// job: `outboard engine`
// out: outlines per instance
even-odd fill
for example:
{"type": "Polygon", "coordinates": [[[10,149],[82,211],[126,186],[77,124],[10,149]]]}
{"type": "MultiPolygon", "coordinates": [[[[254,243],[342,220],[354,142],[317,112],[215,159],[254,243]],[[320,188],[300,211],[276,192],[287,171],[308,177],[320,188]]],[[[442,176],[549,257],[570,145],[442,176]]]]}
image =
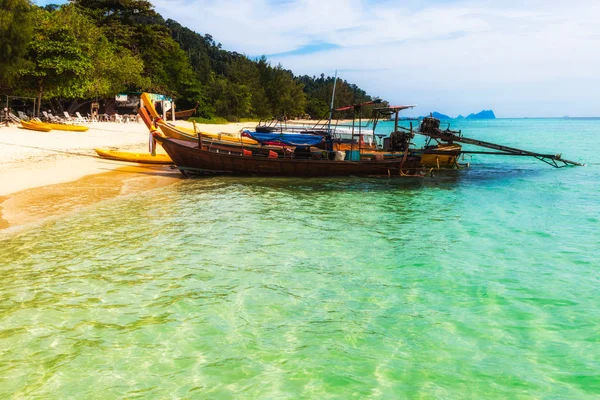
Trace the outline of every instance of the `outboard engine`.
{"type": "Polygon", "coordinates": [[[404,151],[410,144],[410,140],[414,138],[414,134],[408,131],[398,131],[390,133],[389,151],[404,151]]]}
{"type": "Polygon", "coordinates": [[[432,117],[424,117],[422,122],[421,123],[420,128],[420,132],[423,133],[430,133],[439,132],[440,122],[440,120],[436,118],[432,117]]]}

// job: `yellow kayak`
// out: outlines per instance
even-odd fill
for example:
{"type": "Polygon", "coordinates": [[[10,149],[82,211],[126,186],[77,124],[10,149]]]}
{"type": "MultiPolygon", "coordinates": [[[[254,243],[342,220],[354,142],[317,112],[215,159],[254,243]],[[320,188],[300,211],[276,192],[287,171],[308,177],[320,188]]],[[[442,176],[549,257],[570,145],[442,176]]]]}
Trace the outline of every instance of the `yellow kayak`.
{"type": "Polygon", "coordinates": [[[128,151],[123,151],[104,149],[95,149],[96,152],[100,157],[113,160],[131,162],[146,164],[174,164],[170,157],[166,154],[157,154],[154,156],[148,153],[140,153],[128,151]]]}
{"type": "Polygon", "coordinates": [[[89,130],[88,126],[74,125],[57,124],[49,123],[45,123],[41,122],[31,121],[31,123],[41,126],[49,128],[53,130],[69,131],[78,132],[84,132],[89,130]]]}
{"type": "Polygon", "coordinates": [[[42,132],[47,132],[51,131],[52,128],[36,124],[31,122],[21,121],[22,128],[29,130],[37,131],[42,132]]]}

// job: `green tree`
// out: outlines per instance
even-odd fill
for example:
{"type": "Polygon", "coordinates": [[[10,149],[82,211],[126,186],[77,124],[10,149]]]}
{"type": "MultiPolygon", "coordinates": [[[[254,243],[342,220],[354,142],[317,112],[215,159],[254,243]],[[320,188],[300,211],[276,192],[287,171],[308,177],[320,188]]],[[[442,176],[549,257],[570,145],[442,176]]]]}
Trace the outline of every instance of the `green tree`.
{"type": "Polygon", "coordinates": [[[32,8],[29,0],[0,0],[0,86],[10,84],[20,68],[22,68],[26,60],[27,48],[32,36],[33,31],[32,8]]]}
{"type": "Polygon", "coordinates": [[[267,96],[268,96],[271,104],[271,109],[279,116],[293,117],[303,115],[305,112],[306,97],[303,91],[303,84],[295,80],[291,71],[285,70],[279,64],[277,67],[268,69],[267,79],[265,83],[267,96]]]}
{"type": "MultiPolygon", "coordinates": [[[[305,92],[309,100],[307,106],[307,110],[311,116],[315,117],[314,112],[309,111],[308,108],[314,109],[317,105],[324,103],[328,106],[330,104],[334,83],[334,77],[326,77],[323,73],[318,77],[301,76],[297,78],[299,82],[303,83],[305,92]]],[[[357,86],[339,78],[337,80],[334,108],[367,102],[374,99],[357,86]]],[[[361,110],[361,117],[366,118],[372,114],[371,107],[363,107],[361,110]]],[[[350,110],[342,113],[338,113],[337,117],[346,118],[352,118],[354,111],[350,110]]]]}
{"type": "Polygon", "coordinates": [[[307,102],[306,108],[306,112],[312,117],[310,118],[315,118],[319,119],[326,116],[329,110],[329,107],[326,102],[318,98],[314,97],[308,97],[307,102]]]}
{"type": "Polygon", "coordinates": [[[20,71],[21,78],[19,83],[22,90],[34,94],[38,99],[38,114],[42,98],[59,98],[72,99],[111,95],[130,86],[135,86],[141,84],[142,61],[134,56],[126,49],[119,49],[108,41],[94,24],[72,6],[65,6],[53,12],[40,9],[35,10],[35,28],[32,40],[29,45],[27,56],[29,64],[20,71]]]}
{"type": "MultiPolygon", "coordinates": [[[[109,40],[116,43],[122,47],[126,47],[135,52],[139,52],[144,44],[143,36],[153,29],[158,29],[160,33],[169,33],[164,28],[164,20],[153,8],[152,4],[148,1],[142,0],[70,0],[80,11],[95,21],[96,25],[102,28],[109,40]],[[142,29],[145,25],[148,29],[142,29]]],[[[153,39],[154,35],[149,38],[153,39]]]]}
{"type": "MultiPolygon", "coordinates": [[[[151,91],[167,94],[175,97],[179,110],[199,103],[198,114],[205,117],[217,115],[232,119],[247,116],[258,117],[285,116],[294,117],[308,113],[319,118],[327,109],[335,79],[322,74],[318,77],[297,76],[280,66],[273,67],[263,56],[255,61],[242,54],[225,50],[210,34],[201,35],[171,20],[165,21],[147,0],[69,0],[72,5],[45,9],[51,14],[64,15],[68,9],[80,16],[82,22],[68,21],[62,25],[57,16],[53,27],[46,23],[37,24],[36,35],[47,37],[46,43],[30,46],[29,58],[34,64],[23,77],[28,81],[22,86],[40,95],[39,81],[44,80],[43,96],[80,97],[110,96],[126,88],[151,91]],[[87,30],[88,35],[81,32],[81,27],[87,30]]],[[[338,78],[337,84],[336,105],[347,105],[367,101],[372,98],[356,86],[338,78]]],[[[8,3],[26,0],[0,0],[8,3]]],[[[362,115],[367,115],[369,110],[364,109],[362,115]]],[[[342,116],[352,116],[351,111],[342,116]]]]}
{"type": "Polygon", "coordinates": [[[236,56],[231,62],[230,68],[228,69],[227,78],[236,84],[247,88],[250,94],[250,108],[247,115],[239,115],[246,117],[251,117],[268,118],[272,117],[272,112],[270,104],[266,94],[264,86],[261,81],[261,75],[256,63],[244,56],[236,56]]]}
{"type": "Polygon", "coordinates": [[[251,108],[251,94],[247,86],[236,84],[225,78],[215,75],[213,82],[209,85],[210,96],[213,101],[217,115],[225,117],[230,120],[234,120],[242,116],[249,115],[251,108]]]}
{"type": "Polygon", "coordinates": [[[142,77],[143,66],[143,62],[139,57],[135,56],[127,49],[118,47],[111,43],[103,36],[99,36],[95,43],[93,50],[92,56],[94,68],[91,74],[90,84],[87,93],[87,97],[109,97],[115,94],[128,89],[135,90],[142,86],[147,85],[147,80],[142,77]]]}
{"type": "Polygon", "coordinates": [[[73,4],[83,13],[92,19],[97,26],[101,28],[108,40],[121,48],[125,48],[142,59],[144,63],[144,69],[143,74],[146,80],[140,89],[171,95],[186,104],[206,101],[202,94],[203,88],[189,61],[188,56],[182,49],[179,44],[172,39],[171,33],[164,20],[154,9],[150,2],[143,0],[71,0],[73,4]]]}
{"type": "Polygon", "coordinates": [[[71,25],[67,24],[60,11],[53,13],[38,9],[35,18],[36,26],[33,39],[29,46],[28,52],[29,66],[21,71],[21,84],[24,89],[33,92],[38,99],[38,114],[41,101],[44,96],[53,97],[64,97],[71,98],[85,95],[85,89],[89,82],[89,72],[93,67],[92,61],[85,50],[78,41],[71,25]]]}

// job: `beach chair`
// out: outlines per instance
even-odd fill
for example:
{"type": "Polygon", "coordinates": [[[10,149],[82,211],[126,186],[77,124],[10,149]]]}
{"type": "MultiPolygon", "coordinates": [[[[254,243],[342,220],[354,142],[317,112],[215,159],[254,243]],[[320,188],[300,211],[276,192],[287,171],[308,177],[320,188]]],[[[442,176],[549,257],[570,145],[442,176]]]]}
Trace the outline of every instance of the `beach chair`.
{"type": "Polygon", "coordinates": [[[51,122],[56,123],[61,123],[59,124],[65,123],[65,121],[59,117],[54,115],[50,113],[47,113],[49,117],[51,122]]]}
{"type": "Polygon", "coordinates": [[[16,116],[12,113],[9,113],[9,118],[13,123],[17,123],[17,124],[21,122],[21,120],[16,116]]]}
{"type": "Polygon", "coordinates": [[[87,117],[83,117],[79,112],[76,112],[75,115],[77,116],[76,121],[78,123],[88,123],[90,122],[87,117]]]}
{"type": "Polygon", "coordinates": [[[28,121],[29,119],[25,113],[21,111],[17,111],[18,116],[20,120],[28,121]]]}
{"type": "Polygon", "coordinates": [[[63,113],[65,118],[65,121],[69,123],[74,123],[74,119],[72,118],[68,112],[64,111],[63,113]]]}
{"type": "Polygon", "coordinates": [[[113,116],[114,120],[114,122],[122,123],[123,121],[122,117],[117,113],[116,112],[113,116]]]}
{"type": "Polygon", "coordinates": [[[62,121],[58,118],[51,114],[50,112],[42,111],[43,119],[46,121],[44,122],[55,123],[61,123],[62,121]]]}

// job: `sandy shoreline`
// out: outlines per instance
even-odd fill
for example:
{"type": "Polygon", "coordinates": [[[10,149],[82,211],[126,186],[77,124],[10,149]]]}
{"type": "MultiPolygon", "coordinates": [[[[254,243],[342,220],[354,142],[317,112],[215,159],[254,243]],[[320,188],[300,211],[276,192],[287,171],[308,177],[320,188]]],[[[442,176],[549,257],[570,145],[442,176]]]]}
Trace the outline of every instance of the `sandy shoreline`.
{"type": "MultiPolygon", "coordinates": [[[[92,123],[89,131],[83,133],[56,131],[46,133],[19,129],[15,126],[0,127],[0,229],[31,223],[37,220],[62,214],[105,199],[174,183],[181,179],[179,172],[167,166],[152,167],[98,158],[94,148],[114,148],[144,152],[148,150],[148,131],[144,124],[92,123]]],[[[222,125],[197,124],[198,129],[208,132],[238,132],[242,127],[253,126],[247,123],[222,125]]],[[[192,123],[177,121],[178,125],[192,127],[192,123]]]]}

